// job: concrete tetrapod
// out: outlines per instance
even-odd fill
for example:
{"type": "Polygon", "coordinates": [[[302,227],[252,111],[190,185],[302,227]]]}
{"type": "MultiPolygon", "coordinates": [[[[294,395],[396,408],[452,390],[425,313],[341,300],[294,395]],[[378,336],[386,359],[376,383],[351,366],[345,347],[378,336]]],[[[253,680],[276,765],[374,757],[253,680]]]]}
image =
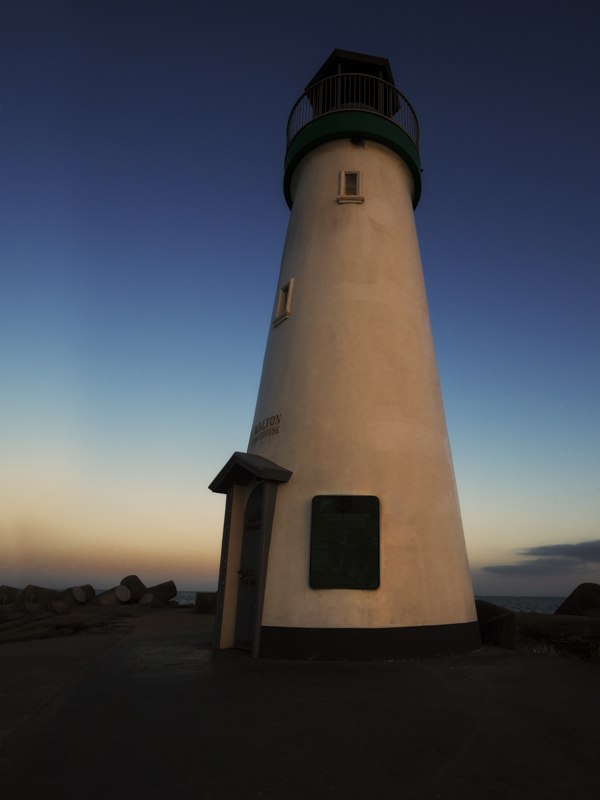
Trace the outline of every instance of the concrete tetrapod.
{"type": "Polygon", "coordinates": [[[140,605],[152,607],[164,607],[165,605],[156,595],[151,592],[147,592],[138,600],[138,604],[140,605]]]}
{"type": "Polygon", "coordinates": [[[23,589],[17,602],[30,604],[33,603],[47,603],[57,598],[60,593],[59,591],[45,588],[33,585],[28,585],[23,589]]]}
{"type": "Polygon", "coordinates": [[[125,586],[119,585],[97,596],[92,602],[93,604],[104,605],[117,605],[131,601],[131,591],[125,586]]]}
{"type": "Polygon", "coordinates": [[[149,591],[137,575],[129,575],[122,579],[121,584],[129,589],[131,593],[131,602],[136,603],[149,591]]]}
{"type": "Polygon", "coordinates": [[[13,604],[18,603],[21,595],[21,590],[16,588],[5,585],[0,585],[0,605],[9,604],[13,604]]]}
{"type": "Polygon", "coordinates": [[[514,612],[478,599],[476,603],[482,640],[484,644],[495,645],[516,651],[565,657],[583,661],[600,662],[600,618],[526,612],[514,612]]]}
{"type": "Polygon", "coordinates": [[[199,613],[214,614],[216,609],[217,601],[217,592],[196,592],[194,608],[195,613],[199,613]]]}
{"type": "Polygon", "coordinates": [[[89,584],[85,584],[78,587],[84,591],[87,597],[88,601],[94,599],[95,597],[95,589],[89,584]]]}
{"type": "Polygon", "coordinates": [[[578,586],[556,611],[555,614],[560,615],[571,615],[593,617],[600,617],[600,585],[593,583],[583,583],[578,586]]]}
{"type": "Polygon", "coordinates": [[[156,597],[163,603],[166,603],[177,595],[177,591],[175,583],[171,580],[148,588],[147,591],[152,593],[156,597]]]}
{"type": "Polygon", "coordinates": [[[52,602],[68,605],[80,605],[85,604],[88,600],[88,595],[81,587],[75,586],[58,593],[52,602]]]}

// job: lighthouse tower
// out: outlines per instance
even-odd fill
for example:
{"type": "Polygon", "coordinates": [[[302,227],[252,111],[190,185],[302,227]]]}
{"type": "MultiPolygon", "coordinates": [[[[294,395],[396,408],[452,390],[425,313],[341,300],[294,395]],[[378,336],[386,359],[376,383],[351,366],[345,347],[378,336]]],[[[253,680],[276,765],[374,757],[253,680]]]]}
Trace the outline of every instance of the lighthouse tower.
{"type": "Polygon", "coordinates": [[[290,113],[283,188],[291,213],[275,297],[254,420],[246,453],[236,451],[209,488],[227,494],[214,647],[249,649],[257,657],[338,660],[417,658],[466,652],[479,646],[479,634],[413,214],[422,191],[417,121],[411,105],[396,88],[388,60],[336,49],[312,80],[290,113]]]}

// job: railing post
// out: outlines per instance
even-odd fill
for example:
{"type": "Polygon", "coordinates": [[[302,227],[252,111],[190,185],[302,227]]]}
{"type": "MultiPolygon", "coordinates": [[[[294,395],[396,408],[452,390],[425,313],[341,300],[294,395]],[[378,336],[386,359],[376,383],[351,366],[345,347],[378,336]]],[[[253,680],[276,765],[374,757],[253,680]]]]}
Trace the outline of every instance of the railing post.
{"type": "Polygon", "coordinates": [[[416,116],[409,102],[393,85],[382,79],[358,73],[341,74],[341,65],[338,65],[338,73],[311,86],[297,101],[288,119],[287,134],[287,149],[300,131],[318,116],[338,111],[343,108],[367,110],[384,116],[391,120],[406,132],[415,145],[419,150],[419,131],[416,116]]]}

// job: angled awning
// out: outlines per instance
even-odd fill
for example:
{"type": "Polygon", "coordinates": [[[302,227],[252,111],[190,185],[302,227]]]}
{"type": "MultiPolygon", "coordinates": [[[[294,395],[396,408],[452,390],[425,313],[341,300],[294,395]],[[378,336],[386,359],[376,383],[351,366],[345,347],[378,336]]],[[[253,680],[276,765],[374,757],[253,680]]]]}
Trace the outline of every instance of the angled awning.
{"type": "Polygon", "coordinates": [[[261,456],[236,451],[209,486],[210,490],[217,493],[226,493],[228,488],[233,484],[246,486],[253,478],[282,482],[288,482],[292,476],[292,472],[261,456]]]}

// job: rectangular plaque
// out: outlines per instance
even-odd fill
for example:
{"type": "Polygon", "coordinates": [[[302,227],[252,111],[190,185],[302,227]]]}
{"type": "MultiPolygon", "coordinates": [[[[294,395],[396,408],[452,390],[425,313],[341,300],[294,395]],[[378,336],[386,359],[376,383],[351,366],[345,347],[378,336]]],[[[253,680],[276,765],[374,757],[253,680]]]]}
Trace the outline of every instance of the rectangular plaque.
{"type": "Polygon", "coordinates": [[[310,568],[309,583],[312,589],[377,589],[380,582],[379,548],[380,530],[379,499],[374,496],[334,496],[314,496],[312,503],[310,568]]]}

